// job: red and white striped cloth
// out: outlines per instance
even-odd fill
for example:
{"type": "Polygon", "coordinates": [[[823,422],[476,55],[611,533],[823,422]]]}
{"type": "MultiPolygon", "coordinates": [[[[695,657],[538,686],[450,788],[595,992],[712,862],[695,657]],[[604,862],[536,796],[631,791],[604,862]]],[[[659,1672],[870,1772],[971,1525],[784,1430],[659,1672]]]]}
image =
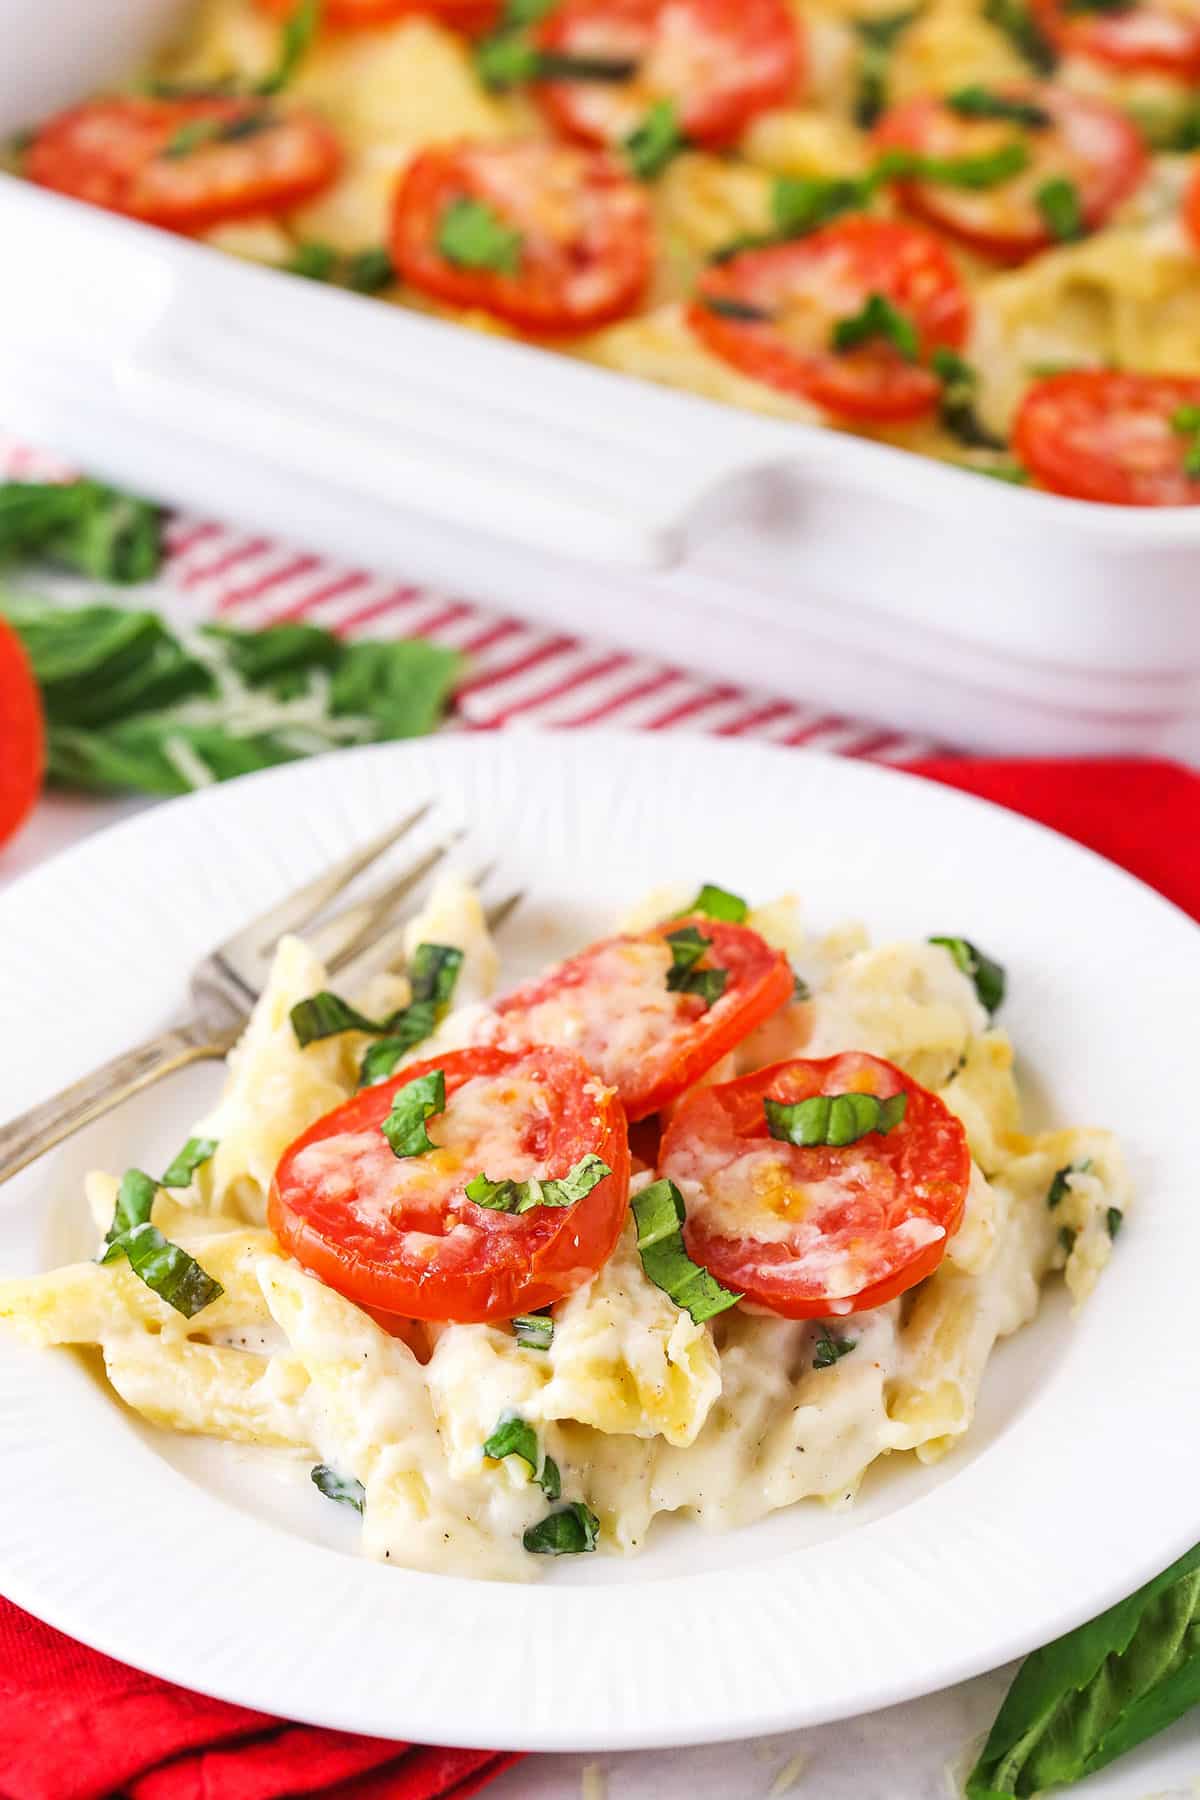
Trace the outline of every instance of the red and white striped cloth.
{"type": "MultiPolygon", "coordinates": [[[[690,675],[681,669],[498,614],[451,593],[396,582],[206,520],[176,514],[167,531],[168,558],[160,583],[171,617],[221,617],[233,624],[256,627],[302,620],[348,634],[388,637],[422,636],[464,652],[470,663],[455,700],[455,723],[474,730],[520,725],[574,728],[595,725],[656,730],[680,727],[792,746],[801,745],[901,764],[931,753],[932,744],[771,695],[690,675]]],[[[56,474],[61,465],[9,440],[0,439],[0,467],[17,479],[56,474]]]]}

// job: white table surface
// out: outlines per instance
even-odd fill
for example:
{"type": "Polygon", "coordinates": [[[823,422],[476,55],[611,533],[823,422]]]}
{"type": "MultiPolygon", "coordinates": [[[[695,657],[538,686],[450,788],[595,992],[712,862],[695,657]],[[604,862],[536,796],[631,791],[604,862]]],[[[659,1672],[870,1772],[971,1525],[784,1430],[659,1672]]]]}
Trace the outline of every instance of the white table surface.
{"type": "MultiPolygon", "coordinates": [[[[618,1755],[547,1755],[527,1758],[485,1790],[495,1800],[777,1800],[784,1795],[801,1800],[956,1800],[974,1752],[995,1715],[1016,1666],[1012,1666],[925,1699],[844,1722],[752,1742],[618,1755]]],[[[1070,1792],[1085,1800],[1200,1800],[1200,1708],[1155,1741],[1070,1792]]],[[[57,852],[148,803],[135,800],[103,802],[52,794],[44,799],[18,838],[0,853],[0,887],[57,852]]]]}

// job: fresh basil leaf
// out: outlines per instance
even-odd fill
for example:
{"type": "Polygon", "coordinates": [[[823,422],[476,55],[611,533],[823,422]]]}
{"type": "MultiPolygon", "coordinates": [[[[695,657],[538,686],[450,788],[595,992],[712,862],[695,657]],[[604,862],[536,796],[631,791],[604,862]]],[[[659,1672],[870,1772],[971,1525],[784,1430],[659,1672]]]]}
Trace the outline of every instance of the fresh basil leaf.
{"type": "Polygon", "coordinates": [[[188,120],[176,130],[157,154],[163,159],[176,160],[186,158],[198,150],[214,145],[240,141],[271,129],[279,122],[274,114],[265,109],[243,111],[231,117],[211,117],[188,120]]]}
{"type": "Polygon", "coordinates": [[[523,1214],[539,1206],[562,1207],[572,1205],[589,1194],[598,1184],[612,1173],[611,1167],[595,1154],[587,1153],[563,1177],[555,1179],[530,1178],[521,1182],[504,1179],[493,1181],[483,1171],[467,1183],[464,1191],[467,1198],[484,1208],[511,1214],[523,1214]]]}
{"type": "Polygon", "coordinates": [[[506,0],[502,22],[504,26],[510,29],[528,28],[540,23],[555,10],[559,0],[506,0]]]}
{"type": "Polygon", "coordinates": [[[757,323],[770,322],[773,316],[769,311],[734,297],[702,293],[699,297],[699,303],[708,311],[717,316],[747,323],[757,323]]]}
{"type": "Polygon", "coordinates": [[[556,1500],[561,1496],[561,1476],[557,1464],[548,1456],[542,1457],[537,1435],[534,1429],[515,1412],[504,1412],[483,1447],[483,1455],[499,1461],[510,1455],[516,1455],[526,1462],[532,1479],[538,1484],[549,1499],[556,1500]]]}
{"type": "Polygon", "coordinates": [[[317,282],[329,282],[334,280],[338,262],[338,254],[330,244],[320,241],[310,240],[297,245],[291,257],[283,266],[285,271],[317,282]]]}
{"type": "Polygon", "coordinates": [[[424,1154],[438,1147],[427,1133],[425,1121],[445,1110],[446,1103],[444,1071],[434,1070],[405,1084],[395,1092],[390,1110],[380,1129],[398,1159],[424,1154]]]}
{"type": "Polygon", "coordinates": [[[854,107],[855,122],[864,130],[873,127],[886,108],[890,58],[899,37],[920,17],[922,6],[914,6],[883,16],[854,20],[853,25],[861,47],[859,59],[854,107]]]}
{"type": "Polygon", "coordinates": [[[1058,1237],[1058,1242],[1065,1255],[1069,1257],[1073,1251],[1078,1235],[1078,1230],[1074,1227],[1065,1225],[1059,1228],[1058,1237]]]}
{"type": "Polygon", "coordinates": [[[794,972],[792,998],[793,1002],[806,1002],[812,999],[812,991],[807,981],[798,974],[794,972]]]}
{"type": "Polygon", "coordinates": [[[329,1499],[351,1507],[361,1515],[364,1510],[366,1493],[363,1484],[353,1477],[344,1477],[327,1465],[321,1464],[312,1469],[310,1478],[323,1496],[329,1499]]]}
{"type": "Polygon", "coordinates": [[[967,447],[1000,450],[1006,449],[1006,441],[988,428],[979,417],[976,408],[978,376],[974,368],[953,350],[939,346],[933,353],[930,364],[942,385],[939,413],[943,426],[967,447]]]}
{"type": "Polygon", "coordinates": [[[954,157],[934,157],[898,150],[886,153],[879,166],[880,173],[890,179],[913,179],[932,184],[979,191],[1000,185],[1025,169],[1030,161],[1027,145],[1014,141],[984,153],[954,157]]]}
{"type": "Polygon", "coordinates": [[[1189,440],[1184,457],[1183,466],[1185,474],[1192,479],[1200,479],[1200,406],[1184,405],[1175,410],[1170,421],[1173,431],[1189,440]]]}
{"type": "Polygon", "coordinates": [[[1015,460],[1006,459],[990,463],[960,462],[957,466],[971,473],[985,476],[1010,485],[1028,485],[1030,479],[1029,472],[1015,460]]]}
{"type": "Polygon", "coordinates": [[[256,92],[265,96],[277,94],[290,84],[311,46],[319,26],[321,13],[321,0],[299,0],[283,24],[278,57],[274,68],[257,86],[256,92]]]}
{"type": "Polygon", "coordinates": [[[664,935],[671,952],[673,966],[667,971],[666,985],[669,992],[698,996],[703,1000],[706,1009],[712,1006],[724,992],[729,972],[722,968],[699,968],[698,964],[713,942],[694,927],[685,927],[664,935]]]}
{"type": "Polygon", "coordinates": [[[639,179],[647,180],[657,176],[686,145],[676,101],[665,98],[653,103],[641,123],[624,141],[623,148],[631,171],[639,179]]]}
{"type": "Polygon", "coordinates": [[[173,1159],[160,1179],[159,1186],[166,1188],[183,1188],[189,1186],[196,1171],[213,1157],[218,1147],[218,1141],[210,1138],[192,1137],[187,1140],[183,1147],[173,1159]]]}
{"type": "MultiPolygon", "coordinates": [[[[47,724],[48,775],[53,782],[102,791],[121,788],[169,796],[343,745],[422,735],[437,723],[463,662],[457,653],[420,639],[342,644],[333,634],[312,626],[278,626],[255,632],[208,626],[182,640],[153,612],[107,606],[65,607],[31,596],[0,593],[0,614],[11,622],[29,656],[41,692],[47,724]]],[[[123,577],[151,573],[143,558],[158,545],[158,514],[147,508],[142,535],[120,540],[123,577]]],[[[69,545],[60,531],[43,553],[77,558],[92,554],[100,540],[92,527],[78,526],[69,545]]],[[[102,520],[110,516],[93,495],[71,504],[100,507],[102,520]]],[[[0,501],[0,551],[4,546],[4,504],[0,501]]]]}
{"type": "Polygon", "coordinates": [[[515,275],[519,269],[523,245],[521,234],[506,224],[499,214],[486,202],[478,199],[461,197],[452,201],[441,215],[436,241],[438,250],[445,259],[456,267],[515,275]]]}
{"type": "Polygon", "coordinates": [[[1039,74],[1048,75],[1056,68],[1058,60],[1056,51],[1040,29],[1025,0],[984,0],[983,16],[1007,37],[1018,54],[1039,74]]]}
{"type": "Polygon", "coordinates": [[[359,1070],[358,1085],[362,1087],[372,1086],[390,1077],[410,1050],[430,1036],[437,1023],[437,1011],[431,1003],[415,1002],[404,1010],[398,1021],[398,1028],[368,1047],[364,1054],[359,1070]]]}
{"type": "Polygon", "coordinates": [[[990,1016],[994,1016],[1003,1002],[1006,990],[1006,973],[1003,966],[994,961],[964,937],[932,936],[928,941],[947,950],[959,968],[973,983],[978,999],[990,1016]]]}
{"type": "Polygon", "coordinates": [[[150,1221],[153,1203],[159,1184],[141,1170],[130,1167],[122,1177],[115,1205],[113,1219],[105,1236],[105,1246],[111,1246],[128,1231],[150,1221]]]}
{"type": "Polygon", "coordinates": [[[323,990],[294,1005],[290,1010],[289,1017],[299,1047],[304,1048],[314,1042],[349,1031],[379,1034],[387,1028],[385,1024],[371,1019],[329,990],[323,990]]]}
{"type": "Polygon", "coordinates": [[[64,483],[13,482],[0,485],[0,556],[39,556],[101,581],[125,584],[148,579],[158,572],[162,558],[162,515],[157,507],[87,479],[64,483]]]}
{"type": "Polygon", "coordinates": [[[1053,123],[1051,114],[1031,101],[1003,93],[979,84],[972,84],[957,90],[948,96],[944,104],[961,117],[1008,121],[1032,130],[1046,129],[1053,123]]]}
{"type": "Polygon", "coordinates": [[[692,903],[679,912],[675,917],[684,917],[701,914],[719,921],[739,924],[745,922],[749,909],[747,902],[739,896],[710,883],[704,883],[692,903]]]}
{"type": "Polygon", "coordinates": [[[1019,1670],[966,1785],[967,1800],[1011,1800],[1084,1779],[1159,1732],[1200,1701],[1200,1545],[1126,1600],[1028,1657],[1019,1670]]]}
{"type": "Polygon", "coordinates": [[[1035,193],[1035,201],[1048,230],[1060,243],[1078,240],[1086,234],[1086,225],[1079,190],[1072,181],[1064,177],[1054,177],[1041,184],[1035,193]]]}
{"type": "Polygon", "coordinates": [[[348,254],[343,260],[341,279],[344,285],[356,293],[375,294],[392,284],[396,277],[390,253],[385,246],[372,246],[348,254]]]}
{"type": "Polygon", "coordinates": [[[538,49],[522,31],[503,31],[481,41],[474,52],[475,68],[487,87],[497,90],[537,81],[571,81],[621,83],[634,79],[639,69],[636,58],[616,56],[571,54],[538,49]]]}
{"type": "Polygon", "coordinates": [[[522,1540],[524,1548],[531,1554],[561,1555],[587,1553],[595,1550],[599,1532],[599,1520],[584,1503],[575,1500],[559,1511],[551,1514],[537,1524],[526,1529],[522,1540]]]}
{"type": "Polygon", "coordinates": [[[819,1330],[818,1338],[813,1357],[813,1369],[821,1370],[831,1366],[855,1349],[857,1340],[833,1337],[826,1325],[822,1325],[819,1330]]]}
{"type": "Polygon", "coordinates": [[[193,1317],[224,1292],[221,1284],[207,1274],[190,1254],[166,1239],[149,1220],[134,1225],[112,1240],[100,1261],[109,1265],[125,1255],[135,1275],[171,1307],[186,1317],[193,1317]]]}
{"type": "Polygon", "coordinates": [[[540,1312],[527,1315],[518,1315],[512,1319],[511,1324],[516,1341],[521,1347],[546,1351],[550,1349],[554,1334],[554,1319],[547,1313],[540,1312]]]}
{"type": "Polygon", "coordinates": [[[912,320],[898,309],[882,294],[873,291],[857,314],[840,319],[835,323],[831,338],[832,348],[841,352],[853,350],[864,343],[877,338],[891,344],[906,361],[914,362],[918,360],[920,346],[917,330],[912,320]]]}
{"type": "Polygon", "coordinates": [[[1200,148],[1200,101],[1193,98],[1180,105],[1159,106],[1138,104],[1129,106],[1129,115],[1151,151],[1187,154],[1200,148]]]}
{"type": "Polygon", "coordinates": [[[681,1237],[687,1213],[680,1190],[666,1178],[649,1185],[630,1200],[638,1232],[637,1245],[646,1277],[697,1323],[701,1323],[735,1305],[743,1296],[724,1288],[707,1270],[691,1260],[681,1237]]]}
{"type": "Polygon", "coordinates": [[[1122,1209],[1111,1205],[1106,1211],[1105,1219],[1106,1227],[1110,1240],[1115,1241],[1123,1225],[1124,1215],[1122,1209]]]}
{"type": "Polygon", "coordinates": [[[1048,1209],[1053,1210],[1058,1207],[1069,1191],[1068,1182],[1074,1166],[1069,1164],[1056,1171],[1046,1195],[1046,1204],[1048,1209]]]}
{"type": "Polygon", "coordinates": [[[422,942],[416,946],[409,959],[407,969],[413,1002],[432,1003],[439,1008],[446,1008],[452,999],[463,961],[463,951],[459,947],[427,942],[422,942]]]}
{"type": "Polygon", "coordinates": [[[844,1093],[836,1095],[815,1095],[795,1103],[782,1102],[768,1097],[763,1100],[770,1137],[801,1147],[822,1146],[844,1147],[872,1133],[886,1135],[903,1121],[907,1106],[907,1093],[902,1091],[884,1100],[870,1093],[844,1093]]]}
{"type": "Polygon", "coordinates": [[[375,293],[391,284],[396,277],[389,252],[384,247],[372,247],[349,253],[340,253],[327,243],[317,240],[309,240],[299,244],[291,257],[283,266],[285,271],[313,281],[341,286],[360,293],[375,293]]]}
{"type": "Polygon", "coordinates": [[[824,178],[788,175],[780,175],[773,182],[771,197],[772,214],[778,235],[786,239],[807,234],[846,212],[861,209],[869,203],[878,183],[872,175],[856,178],[824,178]]]}

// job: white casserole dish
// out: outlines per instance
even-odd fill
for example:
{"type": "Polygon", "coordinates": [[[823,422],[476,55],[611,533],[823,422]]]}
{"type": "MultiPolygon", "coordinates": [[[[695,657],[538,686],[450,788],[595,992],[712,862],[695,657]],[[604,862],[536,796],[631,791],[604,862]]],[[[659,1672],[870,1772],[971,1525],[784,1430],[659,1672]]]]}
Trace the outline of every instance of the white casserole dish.
{"type": "MultiPolygon", "coordinates": [[[[0,415],[4,426],[119,482],[380,569],[388,569],[714,674],[973,748],[1028,753],[1184,751],[1200,744],[1200,507],[1157,512],[1110,508],[1029,492],[836,432],[764,418],[265,270],[0,176],[4,279],[0,291],[0,415]]],[[[102,32],[85,0],[0,0],[7,55],[0,73],[0,134],[14,132],[130,67],[179,10],[178,0],[106,0],[102,32]]]]}

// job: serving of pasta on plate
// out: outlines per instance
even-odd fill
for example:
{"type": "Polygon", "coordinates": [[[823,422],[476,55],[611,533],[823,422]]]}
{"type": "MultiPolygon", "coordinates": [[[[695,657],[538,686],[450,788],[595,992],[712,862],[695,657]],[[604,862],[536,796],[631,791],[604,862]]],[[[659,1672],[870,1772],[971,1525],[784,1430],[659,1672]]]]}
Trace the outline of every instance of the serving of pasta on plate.
{"type": "Polygon", "coordinates": [[[97,97],[43,122],[12,154],[12,165],[40,184],[284,270],[569,352],[605,367],[785,419],[855,431],[996,477],[1083,499],[1129,505],[1196,504],[1200,494],[1200,15],[1191,0],[577,0],[200,0],[176,45],[124,92],[97,97]]]}
{"type": "Polygon", "coordinates": [[[33,1346],[97,1346],[110,1388],[151,1425],[261,1447],[305,1484],[313,1509],[339,1503],[360,1513],[363,1552],[405,1568],[513,1580],[533,1578],[557,1557],[640,1551],[656,1516],[677,1513],[711,1530],[735,1528],[805,1499],[845,1508],[874,1464],[891,1455],[935,1462],[964,1438],[994,1344],[1034,1318],[1044,1286],[1061,1278],[1077,1305],[1091,1294],[1131,1202],[1120,1146],[1104,1129],[1024,1130],[1011,1043],[998,1023],[1005,971],[972,942],[946,936],[874,946],[858,925],[812,935],[791,896],[754,906],[719,886],[653,892],[601,939],[515,988],[506,986],[476,891],[448,875],[408,927],[406,965],[350,999],[332,992],[318,958],[295,937],[280,941],[270,981],[229,1061],[223,1095],[164,1172],[91,1173],[85,1186],[98,1240],[94,1260],[0,1281],[0,1318],[33,1346]]]}

